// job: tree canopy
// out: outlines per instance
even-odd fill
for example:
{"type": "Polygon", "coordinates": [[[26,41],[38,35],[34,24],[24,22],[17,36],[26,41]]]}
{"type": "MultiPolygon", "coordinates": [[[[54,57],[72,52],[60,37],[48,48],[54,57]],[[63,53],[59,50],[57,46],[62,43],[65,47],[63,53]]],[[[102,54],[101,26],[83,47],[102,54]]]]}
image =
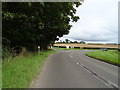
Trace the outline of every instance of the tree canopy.
{"type": "Polygon", "coordinates": [[[78,16],[75,16],[76,12],[76,8],[74,7],[78,7],[82,4],[79,2],[39,2],[3,2],[2,5],[2,20],[3,38],[3,46],[8,46],[9,44],[10,48],[17,46],[24,47],[25,47],[29,50],[36,50],[37,45],[41,46],[41,49],[46,49],[47,46],[54,42],[54,41],[60,39],[57,37],[61,37],[64,35],[68,34],[70,29],[72,26],[71,24],[70,26],[70,21],[75,22],[77,22],[79,18],[78,16]]]}

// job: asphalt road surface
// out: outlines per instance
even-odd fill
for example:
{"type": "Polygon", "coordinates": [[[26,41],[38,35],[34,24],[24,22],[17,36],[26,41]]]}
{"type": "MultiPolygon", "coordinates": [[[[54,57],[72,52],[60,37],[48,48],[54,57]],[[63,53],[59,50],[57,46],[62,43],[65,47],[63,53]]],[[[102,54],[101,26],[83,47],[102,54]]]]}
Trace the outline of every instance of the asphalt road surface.
{"type": "Polygon", "coordinates": [[[102,62],[98,60],[91,58],[84,54],[90,50],[57,50],[59,51],[55,53],[50,56],[46,61],[41,72],[32,83],[30,86],[30,88],[118,88],[118,67],[113,65],[107,64],[109,63],[102,62]]]}

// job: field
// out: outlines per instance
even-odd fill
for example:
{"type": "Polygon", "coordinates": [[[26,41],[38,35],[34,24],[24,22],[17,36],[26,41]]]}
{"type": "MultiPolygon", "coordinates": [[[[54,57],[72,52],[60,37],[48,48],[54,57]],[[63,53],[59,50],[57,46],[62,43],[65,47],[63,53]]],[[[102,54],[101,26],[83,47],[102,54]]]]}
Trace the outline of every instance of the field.
{"type": "Polygon", "coordinates": [[[110,50],[108,51],[97,51],[87,52],[86,55],[87,55],[94,58],[107,62],[115,65],[119,65],[120,67],[120,60],[119,62],[118,57],[120,53],[120,52],[119,52],[116,50],[110,50]]]}
{"type": "Polygon", "coordinates": [[[117,49],[118,47],[118,45],[108,44],[54,44],[54,46],[72,46],[76,47],[89,48],[112,48],[117,49]]]}
{"type": "Polygon", "coordinates": [[[2,84],[3,84],[2,88],[28,88],[31,82],[35,77],[39,70],[41,68],[44,63],[44,62],[48,55],[49,55],[54,52],[56,51],[50,50],[46,50],[48,51],[44,51],[39,53],[30,53],[29,55],[25,56],[19,56],[15,58],[14,57],[11,61],[7,61],[7,60],[3,62],[2,69],[2,84]]]}

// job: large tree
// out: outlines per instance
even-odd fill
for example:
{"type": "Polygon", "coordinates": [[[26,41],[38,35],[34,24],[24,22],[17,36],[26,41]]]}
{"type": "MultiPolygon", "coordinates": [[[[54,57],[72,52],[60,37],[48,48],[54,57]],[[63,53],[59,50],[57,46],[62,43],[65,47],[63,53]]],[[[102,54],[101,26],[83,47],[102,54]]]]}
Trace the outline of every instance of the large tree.
{"type": "Polygon", "coordinates": [[[2,19],[3,25],[3,38],[10,42],[10,47],[12,47],[19,46],[28,48],[30,50],[35,49],[36,46],[39,45],[41,46],[41,49],[46,49],[48,45],[56,40],[58,40],[58,37],[62,37],[63,35],[68,34],[70,29],[72,26],[70,25],[70,21],[76,22],[79,18],[78,16],[75,16],[76,11],[75,7],[80,7],[78,6],[82,4],[79,2],[40,2],[8,2],[6,3],[7,2],[3,3],[3,15],[2,19]]]}

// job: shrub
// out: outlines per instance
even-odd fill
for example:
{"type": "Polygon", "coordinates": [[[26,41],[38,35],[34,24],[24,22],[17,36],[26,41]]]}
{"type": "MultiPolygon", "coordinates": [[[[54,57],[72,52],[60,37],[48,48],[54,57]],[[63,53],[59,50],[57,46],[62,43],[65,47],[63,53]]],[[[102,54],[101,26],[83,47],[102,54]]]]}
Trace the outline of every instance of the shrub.
{"type": "Polygon", "coordinates": [[[6,47],[2,47],[2,59],[4,60],[6,58],[10,57],[10,50],[6,47]]]}

